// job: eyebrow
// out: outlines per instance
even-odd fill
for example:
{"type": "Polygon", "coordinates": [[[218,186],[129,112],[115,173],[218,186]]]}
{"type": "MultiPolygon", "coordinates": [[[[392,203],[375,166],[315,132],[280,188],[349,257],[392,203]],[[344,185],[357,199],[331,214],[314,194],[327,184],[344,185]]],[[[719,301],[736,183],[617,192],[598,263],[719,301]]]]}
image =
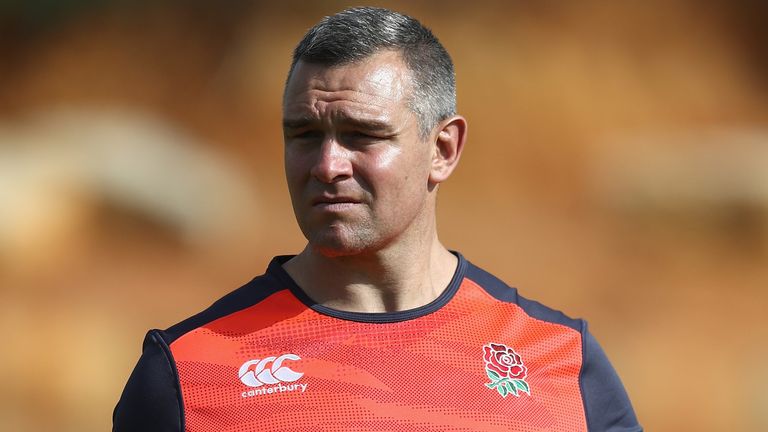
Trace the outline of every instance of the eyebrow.
{"type": "Polygon", "coordinates": [[[387,131],[391,130],[391,125],[388,123],[383,121],[372,119],[366,119],[354,118],[346,116],[342,116],[341,123],[358,129],[373,131],[387,131]]]}
{"type": "MultiPolygon", "coordinates": [[[[374,119],[362,119],[353,117],[340,113],[338,116],[341,126],[345,126],[370,131],[375,131],[388,132],[392,130],[392,126],[387,122],[374,119]]],[[[299,129],[316,125],[320,123],[320,119],[310,116],[304,116],[300,117],[283,119],[283,129],[299,129]]]]}
{"type": "Polygon", "coordinates": [[[298,129],[319,123],[319,119],[311,117],[296,117],[298,118],[283,119],[283,129],[298,129]]]}

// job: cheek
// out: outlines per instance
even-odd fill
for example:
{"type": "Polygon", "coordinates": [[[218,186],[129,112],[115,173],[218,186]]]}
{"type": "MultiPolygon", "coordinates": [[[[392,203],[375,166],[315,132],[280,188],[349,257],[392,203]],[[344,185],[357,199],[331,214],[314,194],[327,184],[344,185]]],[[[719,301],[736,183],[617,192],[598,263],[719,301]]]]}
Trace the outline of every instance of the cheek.
{"type": "Polygon", "coordinates": [[[292,203],[295,207],[302,201],[301,197],[302,197],[306,175],[306,170],[302,168],[301,161],[286,157],[284,168],[285,170],[285,180],[292,203]]]}
{"type": "Polygon", "coordinates": [[[374,170],[390,180],[396,185],[396,189],[404,191],[414,191],[422,188],[428,177],[429,171],[429,157],[424,152],[406,151],[401,147],[389,147],[379,152],[373,159],[374,170]],[[425,182],[421,182],[423,178],[425,182]]]}
{"type": "Polygon", "coordinates": [[[310,155],[301,152],[293,151],[286,149],[284,156],[284,166],[286,177],[289,183],[306,176],[309,171],[310,155]]]}
{"type": "Polygon", "coordinates": [[[375,164],[378,169],[383,170],[387,170],[392,169],[401,159],[402,161],[404,155],[401,149],[396,147],[387,147],[386,149],[378,153],[375,158],[375,164]]]}

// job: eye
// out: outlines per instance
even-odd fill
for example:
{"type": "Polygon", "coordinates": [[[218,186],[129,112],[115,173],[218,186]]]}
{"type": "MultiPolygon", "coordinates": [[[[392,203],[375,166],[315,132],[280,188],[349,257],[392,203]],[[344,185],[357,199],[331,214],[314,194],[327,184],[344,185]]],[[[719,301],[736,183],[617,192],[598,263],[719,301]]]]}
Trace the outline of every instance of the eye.
{"type": "Polygon", "coordinates": [[[324,135],[322,131],[316,130],[302,130],[304,131],[292,132],[286,132],[286,139],[302,142],[308,142],[313,141],[322,140],[324,135]]]}
{"type": "Polygon", "coordinates": [[[342,134],[341,138],[343,142],[352,145],[367,145],[375,143],[382,139],[379,137],[363,131],[350,131],[342,134]]]}

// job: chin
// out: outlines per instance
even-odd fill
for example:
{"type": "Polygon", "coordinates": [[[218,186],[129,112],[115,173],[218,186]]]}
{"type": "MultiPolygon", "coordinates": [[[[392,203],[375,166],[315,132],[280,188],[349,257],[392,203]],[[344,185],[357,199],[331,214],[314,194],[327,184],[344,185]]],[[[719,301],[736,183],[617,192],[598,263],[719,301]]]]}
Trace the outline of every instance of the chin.
{"type": "Polygon", "coordinates": [[[348,256],[354,256],[359,254],[359,252],[355,250],[334,248],[327,247],[314,245],[311,245],[312,248],[321,255],[330,258],[336,258],[348,256]]]}
{"type": "Polygon", "coordinates": [[[332,258],[337,257],[358,255],[370,249],[357,244],[350,244],[350,242],[340,241],[337,239],[316,239],[309,239],[309,243],[312,248],[319,253],[324,256],[332,258]]]}
{"type": "Polygon", "coordinates": [[[337,257],[360,255],[372,252],[377,250],[377,242],[374,241],[362,231],[357,231],[353,233],[342,233],[338,232],[328,233],[317,233],[311,236],[307,236],[310,246],[316,251],[324,256],[332,258],[337,257]]]}

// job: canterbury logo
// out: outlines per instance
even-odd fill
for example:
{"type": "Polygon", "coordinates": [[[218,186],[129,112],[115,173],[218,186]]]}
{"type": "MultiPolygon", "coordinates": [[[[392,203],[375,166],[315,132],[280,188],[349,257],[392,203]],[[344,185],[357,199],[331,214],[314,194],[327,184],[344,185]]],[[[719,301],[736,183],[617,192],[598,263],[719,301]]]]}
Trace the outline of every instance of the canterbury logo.
{"type": "Polygon", "coordinates": [[[268,357],[260,360],[258,359],[245,362],[239,369],[239,376],[241,381],[246,385],[252,387],[258,387],[267,384],[277,384],[281,382],[292,382],[296,381],[304,375],[304,373],[296,372],[283,365],[286,360],[294,361],[302,359],[298,356],[290,353],[275,357],[268,357]]]}

